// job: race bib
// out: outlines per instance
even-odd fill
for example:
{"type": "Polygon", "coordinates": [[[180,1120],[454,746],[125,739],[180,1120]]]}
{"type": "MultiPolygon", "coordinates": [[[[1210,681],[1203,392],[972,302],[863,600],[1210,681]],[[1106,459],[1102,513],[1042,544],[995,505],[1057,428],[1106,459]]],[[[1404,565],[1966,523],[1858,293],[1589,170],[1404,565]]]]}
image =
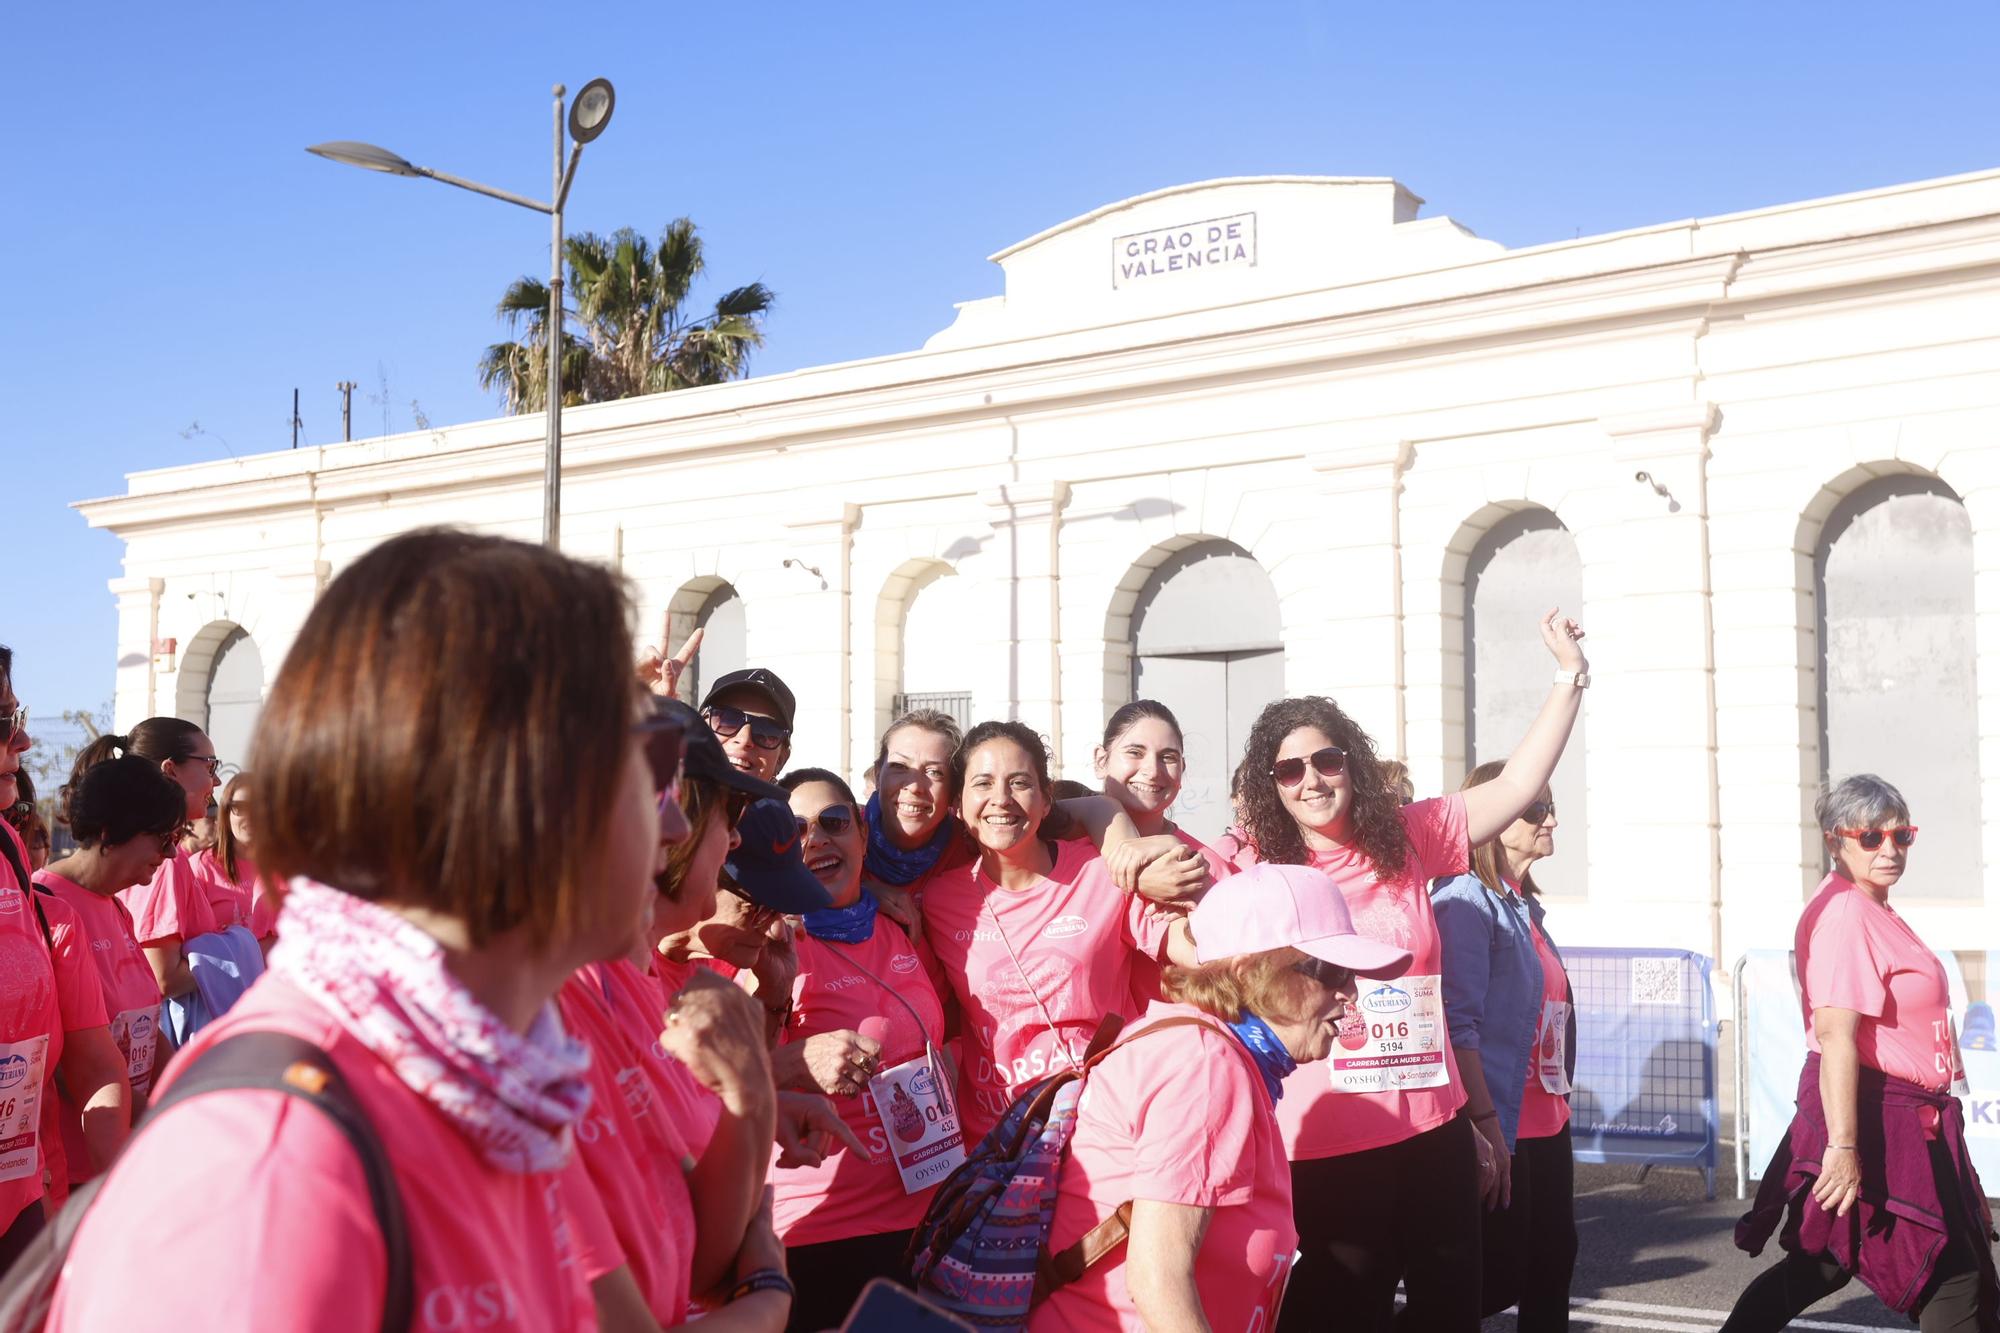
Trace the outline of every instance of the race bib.
{"type": "Polygon", "coordinates": [[[1385,982],[1364,993],[1338,1026],[1338,1040],[1329,1062],[1333,1090],[1344,1093],[1372,1093],[1445,1087],[1451,1079],[1446,1057],[1447,1034],[1438,975],[1409,975],[1392,982],[1385,982]]]}
{"type": "Polygon", "coordinates": [[[110,1030],[117,1047],[126,1057],[129,1082],[134,1098],[144,1097],[149,1091],[157,1047],[159,1006],[155,1004],[123,1011],[111,1019],[110,1030]]]}
{"type": "Polygon", "coordinates": [[[0,1044],[0,1182],[33,1177],[40,1171],[38,1136],[40,1121],[40,1100],[44,1084],[46,1057],[50,1039],[46,1033],[23,1041],[0,1044]]]}
{"type": "Polygon", "coordinates": [[[1533,1056],[1533,1067],[1544,1091],[1557,1096],[1567,1096],[1572,1090],[1567,1073],[1566,1044],[1570,1006],[1566,1001],[1545,1000],[1533,1056]]]}
{"type": "Polygon", "coordinates": [[[952,1101],[942,1061],[927,1048],[926,1054],[877,1073],[868,1085],[875,1112],[887,1132],[887,1141],[906,1193],[915,1194],[938,1183],[964,1162],[966,1156],[957,1111],[952,1101]]]}

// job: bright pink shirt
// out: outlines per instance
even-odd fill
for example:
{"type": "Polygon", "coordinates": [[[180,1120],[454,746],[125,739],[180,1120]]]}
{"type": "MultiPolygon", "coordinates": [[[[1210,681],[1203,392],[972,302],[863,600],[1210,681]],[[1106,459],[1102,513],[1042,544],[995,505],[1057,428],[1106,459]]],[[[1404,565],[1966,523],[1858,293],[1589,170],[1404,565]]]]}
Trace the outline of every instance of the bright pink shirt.
{"type": "Polygon", "coordinates": [[[212,849],[202,849],[190,859],[191,871],[203,890],[218,928],[243,923],[259,941],[268,938],[274,933],[277,910],[259,878],[255,862],[239,855],[237,859],[238,873],[233,881],[227,874],[217,853],[212,849]]]}
{"type": "MultiPolygon", "coordinates": [[[[80,922],[100,986],[112,1036],[127,1063],[127,1074],[136,1106],[143,1106],[160,1053],[159,1023],[162,995],[155,975],[134,937],[128,911],[115,896],[100,895],[53,871],[43,870],[35,874],[35,882],[73,908],[80,922]]],[[[81,1109],[63,1098],[64,1146],[72,1186],[93,1176],[81,1130],[81,1109]]]]}
{"type": "Polygon", "coordinates": [[[648,1019],[646,994],[659,995],[651,979],[627,961],[587,965],[572,976],[557,996],[566,1029],[591,1049],[592,1104],[575,1132],[583,1173],[580,1183],[566,1182],[565,1195],[586,1280],[593,1281],[621,1265],[628,1265],[654,1317],[670,1327],[686,1318],[697,1229],[695,1207],[687,1185],[688,1145],[675,1121],[680,1094],[665,1083],[667,1071],[653,1055],[657,1017],[648,1019]],[[607,1246],[596,1218],[602,1215],[613,1241],[607,1246]]]}
{"type": "MultiPolygon", "coordinates": [[[[872,937],[856,944],[822,941],[802,932],[797,941],[799,972],[794,989],[794,1012],[782,1040],[793,1044],[824,1033],[851,1030],[882,1044],[878,1067],[887,1070],[943,1046],[943,1007],[907,934],[885,915],[878,915],[872,937]]],[[[906,1193],[892,1155],[890,1141],[872,1097],[865,1089],[860,1095],[830,1098],[834,1108],[875,1158],[868,1163],[836,1141],[834,1153],[818,1166],[771,1170],[776,1231],[789,1247],[908,1230],[921,1220],[933,1190],[906,1193]]]]}
{"type": "Polygon", "coordinates": [[[1136,953],[1158,958],[1166,944],[1166,922],[1147,912],[1144,900],[1118,890],[1099,854],[1086,842],[1060,842],[1051,875],[1020,891],[1004,890],[981,872],[977,861],[932,881],[924,898],[924,932],[959,1001],[964,1028],[959,1107],[967,1145],[974,1145],[991,1129],[1024,1086],[1082,1056],[1104,1014],[1133,1016],[1132,961],[1136,953]]]}
{"type": "MultiPolygon", "coordinates": [[[[47,893],[32,899],[17,885],[6,859],[0,856],[0,1206],[1,1230],[47,1192],[58,1206],[68,1187],[55,1073],[63,1054],[65,1034],[106,1025],[103,997],[89,961],[87,937],[72,908],[47,893]],[[49,935],[45,940],[36,910],[37,901],[48,921],[49,935]]],[[[12,827],[0,824],[0,836],[15,837],[12,827]]]]}
{"type": "Polygon", "coordinates": [[[1956,1075],[1955,1047],[1949,1025],[1949,985],[1941,963],[1899,914],[1838,874],[1829,874],[1805,909],[1795,933],[1795,956],[1808,1050],[1820,1052],[1812,1017],[1818,1007],[1845,1008],[1860,1014],[1856,1043],[1861,1064],[1933,1091],[1947,1090],[1956,1075]]]}
{"type": "MultiPolygon", "coordinates": [[[[1548,1091],[1542,1083],[1538,1066],[1543,1057],[1552,1056],[1562,1037],[1562,1033],[1545,1033],[1543,1042],[1530,1056],[1515,1140],[1549,1137],[1561,1132],[1571,1119],[1568,1098],[1548,1091]]],[[[1570,995],[1566,971],[1541,930],[1530,921],[1530,926],[1544,981],[1543,993],[1544,1011],[1549,1003],[1567,1003],[1570,995]]]]}
{"type": "MultiPolygon", "coordinates": [[[[1194,1263],[1194,1280],[1209,1327],[1233,1333],[1271,1328],[1297,1246],[1289,1167],[1270,1097],[1241,1044],[1214,1019],[1187,1005],[1155,1004],[1131,1029],[1133,1046],[1110,1053],[1090,1075],[1061,1174],[1050,1241],[1053,1252],[1066,1248],[1127,1201],[1151,1201],[1214,1209],[1194,1263]],[[1178,1027],[1140,1038],[1146,1021],[1179,1016],[1203,1018],[1212,1028],[1178,1027]]],[[[1145,1328],[1128,1291],[1125,1252],[1121,1247],[1034,1309],[1031,1332],[1142,1333],[1145,1328]]]]}
{"type": "MultiPolygon", "coordinates": [[[[1462,874],[1469,861],[1464,796],[1456,793],[1403,806],[1400,814],[1410,846],[1402,874],[1394,879],[1381,878],[1364,852],[1353,846],[1312,853],[1311,864],[1332,877],[1346,898],[1358,934],[1410,950],[1414,959],[1404,982],[1440,974],[1442,950],[1427,885],[1436,877],[1462,874]]],[[[1362,1151],[1408,1139],[1450,1121],[1466,1098],[1449,1041],[1441,1045],[1450,1081],[1436,1088],[1364,1092],[1335,1092],[1329,1062],[1302,1066],[1289,1077],[1277,1111],[1291,1160],[1311,1160],[1362,1151]]],[[[1255,848],[1225,835],[1239,870],[1259,860],[1255,848]]]]}
{"type": "Polygon", "coordinates": [[[221,929],[210,904],[207,890],[194,873],[192,862],[185,851],[177,849],[172,857],[162,861],[149,883],[126,889],[117,895],[133,915],[135,937],[142,947],[151,947],[169,940],[186,940],[221,929]]]}
{"type": "MultiPolygon", "coordinates": [[[[75,1239],[49,1327],[54,1331],[183,1327],[230,1333],[281,1328],[298,1333],[376,1329],[386,1281],[385,1250],[355,1150],[323,1114],[280,1092],[244,1090],[210,1093],[174,1108],[133,1138],[75,1239]],[[227,1278],[201,1262],[150,1264],[136,1281],[133,1256],[155,1254],[166,1235],[187,1254],[230,1254],[227,1278]]],[[[408,1222],[415,1282],[415,1327],[422,1329],[594,1330],[591,1296],[568,1250],[559,1174],[517,1174],[494,1168],[440,1115],[308,996],[266,973],[228,1014],[203,1029],[162,1077],[164,1092],[200,1051],[235,1033],[264,1029],[290,1032],[325,1048],[374,1127],[393,1165],[408,1222]]]]}

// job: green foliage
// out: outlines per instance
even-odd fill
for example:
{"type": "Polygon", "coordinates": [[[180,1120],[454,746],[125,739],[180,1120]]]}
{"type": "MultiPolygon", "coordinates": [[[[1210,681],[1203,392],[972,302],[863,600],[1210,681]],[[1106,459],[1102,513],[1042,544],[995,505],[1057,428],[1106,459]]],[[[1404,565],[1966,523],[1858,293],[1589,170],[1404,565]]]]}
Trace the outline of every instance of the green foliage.
{"type": "MultiPolygon", "coordinates": [[[[705,268],[701,238],[689,218],[669,222],[656,246],[630,227],[606,237],[584,232],[565,239],[565,304],[559,343],[562,403],[569,406],[723,382],[745,374],[751,352],[763,343],[763,323],[776,298],[761,282],[725,291],[709,311],[689,312],[686,301],[705,268]]],[[[478,365],[482,387],[501,392],[508,413],[542,412],[546,399],[549,293],[546,283],[524,276],[509,286],[495,312],[512,336],[487,348],[478,365]]]]}

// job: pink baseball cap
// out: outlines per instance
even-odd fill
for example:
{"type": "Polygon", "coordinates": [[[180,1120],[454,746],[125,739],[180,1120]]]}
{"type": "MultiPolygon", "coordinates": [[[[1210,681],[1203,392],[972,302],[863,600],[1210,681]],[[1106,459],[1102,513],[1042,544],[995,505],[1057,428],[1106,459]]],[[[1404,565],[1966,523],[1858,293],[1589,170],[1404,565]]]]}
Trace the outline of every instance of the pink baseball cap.
{"type": "Polygon", "coordinates": [[[1391,978],[1401,976],[1412,964],[1411,952],[1357,934],[1344,897],[1332,878],[1309,866],[1262,863],[1217,882],[1190,913],[1189,924],[1201,963],[1289,947],[1366,977],[1391,978]]]}

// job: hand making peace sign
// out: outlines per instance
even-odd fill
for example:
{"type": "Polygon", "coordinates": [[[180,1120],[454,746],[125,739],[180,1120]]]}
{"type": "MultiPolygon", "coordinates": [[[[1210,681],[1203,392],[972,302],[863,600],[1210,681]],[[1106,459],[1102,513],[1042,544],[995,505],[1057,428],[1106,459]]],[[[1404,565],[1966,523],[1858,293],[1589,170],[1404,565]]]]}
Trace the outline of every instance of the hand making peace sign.
{"type": "Polygon", "coordinates": [[[648,647],[636,665],[635,671],[639,682],[658,696],[675,697],[682,676],[698,652],[705,630],[698,627],[689,636],[678,652],[669,657],[667,651],[671,638],[673,614],[670,609],[666,614],[660,644],[656,647],[648,647]]]}

